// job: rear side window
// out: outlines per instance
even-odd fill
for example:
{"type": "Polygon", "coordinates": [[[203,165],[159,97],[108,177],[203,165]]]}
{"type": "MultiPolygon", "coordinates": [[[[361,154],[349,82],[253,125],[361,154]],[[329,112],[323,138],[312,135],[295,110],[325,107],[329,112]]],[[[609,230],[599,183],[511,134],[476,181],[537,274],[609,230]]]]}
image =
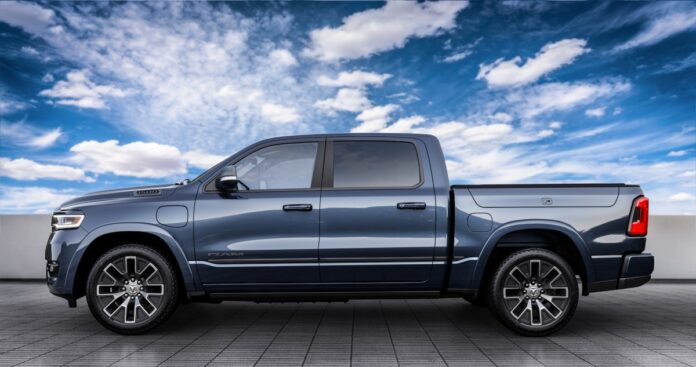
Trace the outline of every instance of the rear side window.
{"type": "Polygon", "coordinates": [[[334,145],[334,153],[333,168],[334,172],[333,183],[333,188],[398,188],[413,187],[420,183],[420,168],[416,148],[413,144],[405,142],[356,141],[336,141],[334,145]]]}

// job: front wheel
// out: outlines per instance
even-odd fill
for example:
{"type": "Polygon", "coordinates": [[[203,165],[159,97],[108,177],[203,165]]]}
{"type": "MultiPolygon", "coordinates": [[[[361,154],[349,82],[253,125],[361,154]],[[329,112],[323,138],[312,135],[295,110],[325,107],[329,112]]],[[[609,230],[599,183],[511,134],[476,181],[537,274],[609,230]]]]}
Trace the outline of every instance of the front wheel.
{"type": "Polygon", "coordinates": [[[489,301],[490,309],[505,326],[519,334],[527,336],[545,336],[553,333],[564,327],[571,319],[576,309],[579,296],[577,280],[572,269],[566,261],[556,253],[542,249],[526,249],[514,253],[508,257],[500,264],[489,285],[489,301]]]}
{"type": "Polygon", "coordinates": [[[139,245],[121,245],[107,252],[97,260],[89,274],[86,287],[86,298],[90,311],[101,324],[112,331],[122,334],[137,334],[145,332],[155,327],[168,318],[175,311],[178,301],[178,291],[177,278],[167,259],[151,248],[139,245]]]}

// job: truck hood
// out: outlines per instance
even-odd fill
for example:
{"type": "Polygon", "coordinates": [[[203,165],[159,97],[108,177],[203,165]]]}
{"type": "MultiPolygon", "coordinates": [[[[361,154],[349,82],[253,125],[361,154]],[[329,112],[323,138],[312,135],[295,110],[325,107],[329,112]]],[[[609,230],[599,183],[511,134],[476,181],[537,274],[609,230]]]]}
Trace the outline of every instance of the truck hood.
{"type": "Polygon", "coordinates": [[[58,210],[64,210],[77,209],[81,206],[86,205],[102,204],[135,200],[142,200],[165,197],[170,195],[181,185],[172,184],[167,185],[158,185],[119,189],[93,192],[70,200],[62,204],[58,210]]]}

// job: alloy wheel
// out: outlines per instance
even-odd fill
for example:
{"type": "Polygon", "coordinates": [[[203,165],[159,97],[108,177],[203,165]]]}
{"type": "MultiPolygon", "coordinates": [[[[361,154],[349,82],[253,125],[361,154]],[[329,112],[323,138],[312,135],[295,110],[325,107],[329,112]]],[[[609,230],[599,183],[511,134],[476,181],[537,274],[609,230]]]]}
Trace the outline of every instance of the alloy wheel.
{"type": "Polygon", "coordinates": [[[143,257],[133,256],[124,256],[109,262],[102,270],[98,277],[96,287],[96,295],[99,301],[102,312],[110,319],[120,323],[129,324],[136,324],[147,320],[154,315],[162,305],[165,292],[164,280],[160,271],[153,263],[143,257]]]}
{"type": "Polygon", "coordinates": [[[504,280],[503,297],[505,308],[516,321],[524,326],[537,327],[548,326],[560,319],[567,310],[569,305],[569,287],[559,268],[550,262],[540,259],[532,259],[523,261],[517,264],[509,271],[504,280]]]}

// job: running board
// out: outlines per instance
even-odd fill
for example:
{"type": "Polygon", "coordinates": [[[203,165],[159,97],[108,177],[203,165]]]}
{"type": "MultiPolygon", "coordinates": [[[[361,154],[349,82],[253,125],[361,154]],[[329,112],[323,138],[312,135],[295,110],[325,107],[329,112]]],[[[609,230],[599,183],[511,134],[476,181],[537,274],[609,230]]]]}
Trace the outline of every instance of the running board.
{"type": "Polygon", "coordinates": [[[229,293],[211,293],[207,296],[211,299],[220,300],[251,301],[262,302],[324,302],[338,301],[345,302],[352,299],[397,299],[420,298],[438,298],[442,296],[441,291],[368,291],[364,292],[251,292],[229,293]]]}

